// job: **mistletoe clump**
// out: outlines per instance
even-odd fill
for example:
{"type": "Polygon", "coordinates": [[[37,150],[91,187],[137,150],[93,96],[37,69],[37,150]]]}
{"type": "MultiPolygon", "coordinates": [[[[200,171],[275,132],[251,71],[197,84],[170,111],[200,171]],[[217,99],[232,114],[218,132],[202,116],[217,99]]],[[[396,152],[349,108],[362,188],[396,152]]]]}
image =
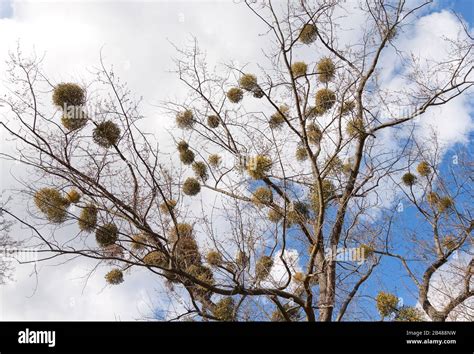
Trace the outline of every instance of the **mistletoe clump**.
{"type": "Polygon", "coordinates": [[[431,169],[429,165],[426,161],[423,161],[419,163],[417,167],[417,171],[420,176],[425,177],[429,176],[431,172],[431,169]]]}
{"type": "Polygon", "coordinates": [[[180,159],[183,164],[185,165],[189,165],[193,163],[195,158],[195,155],[193,151],[189,149],[182,151],[179,154],[180,159]]]}
{"type": "Polygon", "coordinates": [[[413,186],[416,182],[416,177],[414,174],[407,172],[409,173],[405,173],[402,177],[402,182],[407,186],[413,186]]]}
{"type": "Polygon", "coordinates": [[[228,90],[227,94],[227,98],[233,103],[238,103],[242,100],[243,96],[243,92],[242,89],[238,88],[232,88],[228,90]]]}
{"type": "Polygon", "coordinates": [[[325,112],[326,114],[326,109],[319,105],[312,107],[308,107],[306,111],[305,112],[305,116],[308,118],[314,118],[322,116],[325,112]]]}
{"type": "Polygon", "coordinates": [[[293,274],[292,278],[294,282],[299,283],[303,283],[305,278],[305,277],[304,273],[301,272],[297,272],[293,274]]]}
{"type": "Polygon", "coordinates": [[[307,64],[304,62],[296,62],[292,64],[291,69],[293,76],[296,77],[304,76],[307,72],[307,64]]]}
{"type": "Polygon", "coordinates": [[[153,266],[163,268],[167,268],[168,266],[168,261],[166,255],[161,252],[157,251],[153,251],[149,253],[143,258],[143,263],[148,266],[153,266]]]}
{"type": "Polygon", "coordinates": [[[236,256],[236,263],[239,267],[243,269],[244,268],[248,265],[249,261],[249,257],[247,255],[244,251],[239,251],[236,256]]]}
{"type": "Polygon", "coordinates": [[[211,167],[216,168],[220,165],[222,159],[220,155],[216,154],[213,154],[208,157],[208,162],[211,167]]]}
{"type": "Polygon", "coordinates": [[[347,162],[342,165],[342,172],[346,175],[350,175],[352,171],[352,164],[351,162],[347,162]]]}
{"type": "Polygon", "coordinates": [[[172,199],[169,199],[160,204],[160,211],[164,214],[170,214],[170,211],[173,211],[177,204],[177,201],[172,199]]]}
{"type": "Polygon", "coordinates": [[[280,222],[283,216],[282,215],[278,210],[270,209],[268,213],[268,218],[270,222],[276,223],[280,222]]]}
{"type": "Polygon", "coordinates": [[[285,122],[285,118],[289,111],[289,107],[285,105],[281,106],[280,105],[279,111],[270,116],[269,125],[271,129],[276,129],[281,128],[281,127],[285,122]]]}
{"type": "Polygon", "coordinates": [[[306,44],[310,44],[314,42],[317,38],[317,27],[312,24],[305,24],[301,30],[299,35],[299,39],[302,43],[306,44]]]}
{"type": "MultiPolygon", "coordinates": [[[[323,180],[321,184],[323,202],[327,202],[330,199],[334,197],[335,191],[336,189],[333,183],[329,180],[323,180]]],[[[310,195],[311,205],[313,209],[316,213],[319,212],[320,208],[319,197],[319,190],[316,185],[311,189],[310,195]]]]}
{"type": "Polygon", "coordinates": [[[179,129],[191,129],[193,126],[195,122],[194,118],[193,113],[190,109],[180,112],[176,115],[176,123],[179,129]]]}
{"type": "Polygon", "coordinates": [[[178,223],[175,227],[171,227],[169,235],[170,239],[172,242],[176,242],[179,238],[192,237],[193,237],[193,226],[187,223],[178,223]]]}
{"type": "MultiPolygon", "coordinates": [[[[213,274],[211,269],[203,265],[193,264],[187,268],[186,271],[189,274],[208,285],[214,285],[214,279],[213,274]]],[[[203,286],[197,284],[192,286],[192,287],[198,296],[208,297],[210,291],[203,286]]]]}
{"type": "Polygon", "coordinates": [[[307,204],[303,202],[299,201],[295,202],[293,202],[289,211],[287,214],[287,221],[289,226],[299,223],[304,222],[309,218],[309,209],[307,204]]]}
{"type": "Polygon", "coordinates": [[[192,167],[193,171],[197,178],[201,179],[202,181],[206,181],[208,178],[209,177],[207,167],[205,163],[201,161],[199,162],[194,162],[192,165],[192,167]]]}
{"type": "Polygon", "coordinates": [[[124,281],[123,276],[123,272],[119,269],[114,269],[112,270],[106,274],[105,278],[107,282],[108,283],[112,285],[116,285],[120,284],[124,281]]]}
{"type": "Polygon", "coordinates": [[[102,147],[107,148],[112,147],[110,146],[116,145],[120,137],[121,130],[116,124],[109,120],[98,124],[93,132],[93,139],[95,143],[102,147]]]}
{"type": "Polygon", "coordinates": [[[240,87],[245,90],[248,91],[254,91],[258,86],[257,79],[255,75],[251,74],[245,74],[240,78],[239,83],[240,87]]]}
{"type": "Polygon", "coordinates": [[[253,193],[252,197],[252,201],[258,206],[266,205],[267,204],[271,203],[273,199],[273,195],[271,190],[269,188],[265,187],[258,187],[253,193]]]}
{"type": "Polygon", "coordinates": [[[358,118],[356,118],[349,121],[346,126],[346,132],[347,132],[349,136],[354,137],[358,136],[359,134],[363,134],[365,131],[364,125],[362,119],[358,118]]]}
{"type": "Polygon", "coordinates": [[[267,278],[269,275],[274,263],[273,258],[269,256],[263,256],[257,261],[255,270],[256,274],[256,278],[259,280],[263,280],[267,278]]]}
{"type": "Polygon", "coordinates": [[[375,250],[372,246],[364,244],[363,243],[360,247],[361,251],[362,251],[363,257],[364,259],[368,258],[373,255],[375,250]]]}
{"type": "Polygon", "coordinates": [[[328,89],[324,88],[326,89],[321,89],[316,92],[315,100],[315,104],[316,108],[320,111],[325,112],[332,108],[334,105],[336,101],[336,95],[333,90],[328,89]]]}
{"type": "Polygon", "coordinates": [[[75,204],[79,202],[81,198],[81,196],[79,192],[75,189],[71,189],[70,191],[66,193],[66,199],[67,199],[69,203],[75,204]]]}
{"type": "Polygon", "coordinates": [[[308,153],[305,147],[303,146],[298,146],[295,153],[296,160],[301,162],[307,160],[308,156],[308,153]]]}
{"type": "Polygon", "coordinates": [[[247,166],[247,172],[252,178],[257,179],[261,179],[265,177],[268,173],[270,170],[272,165],[272,161],[268,156],[262,155],[258,155],[253,158],[252,158],[250,162],[247,166]]]}
{"type": "Polygon", "coordinates": [[[189,149],[189,144],[185,141],[181,140],[183,141],[180,141],[177,145],[177,149],[179,153],[180,151],[180,153],[185,151],[189,149]]]}
{"type": "Polygon", "coordinates": [[[212,250],[206,254],[206,261],[209,265],[213,266],[217,266],[221,265],[223,261],[222,256],[218,251],[212,250]]]}
{"type": "Polygon", "coordinates": [[[201,188],[200,184],[196,178],[188,177],[183,184],[182,189],[184,194],[188,195],[189,196],[194,196],[198,194],[201,190],[201,188]]]}
{"type": "Polygon", "coordinates": [[[326,57],[320,60],[317,65],[317,69],[318,73],[319,81],[323,83],[327,83],[331,81],[334,77],[335,73],[335,66],[332,60],[331,59],[326,57]]]}
{"type": "Polygon", "coordinates": [[[376,306],[378,311],[383,318],[388,316],[395,311],[396,311],[398,304],[399,300],[398,297],[390,293],[385,292],[381,291],[382,292],[379,292],[376,298],[376,306]]]}
{"type": "Polygon", "coordinates": [[[197,243],[193,237],[181,237],[175,244],[175,249],[174,247],[176,261],[179,267],[184,268],[188,267],[192,265],[200,265],[201,261],[201,255],[197,243]]]}
{"type": "Polygon", "coordinates": [[[132,249],[136,251],[141,251],[145,249],[147,243],[148,237],[143,233],[138,233],[132,236],[132,249]]]}
{"type": "Polygon", "coordinates": [[[427,195],[427,199],[428,203],[432,205],[436,205],[439,201],[439,195],[435,192],[429,192],[427,195]]]}
{"type": "Polygon", "coordinates": [[[262,98],[264,96],[264,92],[259,86],[257,87],[252,91],[253,93],[253,97],[261,99],[259,98],[262,98]]]}
{"type": "Polygon", "coordinates": [[[203,265],[198,265],[194,264],[190,266],[185,270],[189,273],[189,274],[206,283],[211,285],[214,283],[213,274],[211,269],[203,265]]]}
{"type": "Polygon", "coordinates": [[[180,141],[177,145],[177,150],[179,151],[179,155],[180,159],[183,164],[188,165],[194,162],[195,155],[194,152],[189,149],[189,147],[188,143],[184,141],[180,141]]]}
{"type": "Polygon", "coordinates": [[[276,113],[271,116],[269,121],[269,125],[271,129],[276,129],[281,128],[285,120],[284,116],[279,113],[276,113]]]}
{"type": "Polygon", "coordinates": [[[85,101],[85,92],[83,88],[78,85],[74,83],[60,83],[54,88],[53,95],[53,103],[57,106],[61,108],[66,109],[71,106],[78,107],[84,105],[85,101]]]}
{"type": "Polygon", "coordinates": [[[336,189],[334,185],[331,181],[327,180],[323,180],[322,182],[322,186],[323,196],[325,200],[333,197],[336,189]]]}
{"type": "Polygon", "coordinates": [[[78,219],[78,225],[81,231],[83,231],[90,232],[94,230],[97,224],[97,219],[98,211],[96,206],[92,204],[87,204],[81,211],[80,215],[78,219]]]}
{"type": "Polygon", "coordinates": [[[397,310],[395,318],[395,321],[400,322],[419,322],[423,321],[423,313],[419,310],[413,307],[408,306],[404,306],[397,310]]]}
{"type": "Polygon", "coordinates": [[[326,166],[327,170],[332,173],[336,174],[341,172],[343,169],[343,164],[341,160],[338,156],[334,156],[333,158],[328,161],[327,160],[326,166]]]}
{"type": "Polygon", "coordinates": [[[356,108],[356,104],[355,101],[351,100],[352,101],[345,101],[342,106],[341,109],[342,116],[343,115],[345,115],[351,112],[356,108]]]}
{"type": "Polygon", "coordinates": [[[118,237],[118,229],[116,225],[112,223],[109,223],[104,225],[97,228],[96,233],[96,240],[99,246],[104,247],[106,247],[112,245],[117,241],[118,237]]]}
{"type": "Polygon", "coordinates": [[[307,137],[309,142],[313,144],[319,144],[322,138],[322,133],[318,126],[314,123],[311,123],[307,126],[306,131],[307,137]]]}
{"type": "Polygon", "coordinates": [[[452,198],[448,196],[443,196],[445,197],[441,197],[438,202],[438,210],[441,212],[445,212],[449,210],[454,207],[454,202],[452,198]]]}
{"type": "Polygon", "coordinates": [[[87,124],[88,118],[84,111],[78,107],[73,107],[72,109],[70,108],[64,113],[61,119],[62,125],[69,131],[73,131],[78,130],[82,128],[87,124]]]}
{"type": "Polygon", "coordinates": [[[187,223],[178,223],[175,227],[171,227],[169,231],[169,238],[171,242],[175,242],[180,238],[193,237],[193,226],[187,223]]]}
{"type": "Polygon", "coordinates": [[[220,124],[220,120],[218,116],[216,115],[211,115],[207,117],[207,125],[211,128],[217,128],[220,124]]]}
{"type": "Polygon", "coordinates": [[[234,320],[235,303],[232,297],[227,297],[220,299],[215,305],[212,311],[212,314],[220,320],[229,322],[234,320]]]}
{"type": "Polygon", "coordinates": [[[58,190],[54,188],[42,188],[35,193],[34,198],[34,202],[37,208],[45,215],[47,219],[53,223],[60,223],[64,222],[67,218],[67,208],[69,207],[70,203],[67,198],[64,198],[58,190]]]}

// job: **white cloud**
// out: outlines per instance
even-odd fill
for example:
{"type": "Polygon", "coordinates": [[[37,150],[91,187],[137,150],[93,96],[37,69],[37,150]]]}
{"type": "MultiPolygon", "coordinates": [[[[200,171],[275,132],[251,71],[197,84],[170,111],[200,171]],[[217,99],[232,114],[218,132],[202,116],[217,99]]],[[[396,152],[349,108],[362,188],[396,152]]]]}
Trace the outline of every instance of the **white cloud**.
{"type": "MultiPolygon", "coordinates": [[[[428,87],[439,82],[446,83],[449,78],[447,72],[443,71],[441,66],[438,67],[436,63],[447,62],[453,59],[453,46],[451,40],[469,40],[456,17],[448,11],[442,11],[429,14],[422,17],[402,33],[400,40],[396,40],[397,49],[402,51],[405,59],[411,57],[416,58],[418,67],[431,76],[422,79],[428,87]]],[[[469,95],[462,95],[442,106],[432,107],[417,120],[418,127],[415,135],[421,139],[425,139],[430,135],[433,128],[440,141],[441,148],[446,149],[457,143],[466,143],[469,132],[474,129],[474,124],[470,116],[474,110],[469,95]]],[[[395,91],[408,90],[414,86],[401,78],[401,74],[406,75],[410,73],[412,68],[402,66],[405,61],[401,61],[393,50],[386,53],[384,58],[385,66],[395,68],[385,82],[386,88],[395,91]]],[[[466,92],[472,95],[473,90],[466,92]]]]}
{"type": "Polygon", "coordinates": [[[80,259],[61,265],[59,261],[37,264],[37,274],[32,265],[21,265],[17,267],[14,281],[0,287],[0,320],[44,320],[48,321],[65,320],[142,320],[148,318],[156,306],[162,307],[166,303],[165,299],[158,296],[161,285],[151,273],[144,270],[125,273],[124,283],[116,286],[105,285],[104,275],[110,267],[101,267],[91,274],[94,263],[88,260],[80,259]]]}
{"type": "MultiPolygon", "coordinates": [[[[297,272],[301,272],[302,270],[299,264],[299,252],[295,249],[289,249],[285,251],[283,258],[284,258],[284,262],[281,258],[280,252],[274,255],[274,263],[271,269],[270,276],[269,278],[273,279],[273,283],[282,286],[288,282],[289,278],[287,267],[289,268],[292,275],[297,272]]],[[[298,285],[291,280],[291,282],[286,290],[291,291],[295,289],[298,285]]]]}

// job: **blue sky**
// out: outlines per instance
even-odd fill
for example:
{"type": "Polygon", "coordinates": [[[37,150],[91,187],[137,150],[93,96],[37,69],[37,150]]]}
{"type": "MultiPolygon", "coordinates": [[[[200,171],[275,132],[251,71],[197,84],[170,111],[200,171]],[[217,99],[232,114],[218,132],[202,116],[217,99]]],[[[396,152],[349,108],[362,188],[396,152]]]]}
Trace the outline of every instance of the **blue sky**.
{"type": "Polygon", "coordinates": [[[451,9],[458,13],[462,15],[467,22],[472,26],[474,19],[474,2],[471,0],[437,0],[440,8],[451,9]]]}
{"type": "Polygon", "coordinates": [[[8,18],[12,17],[13,13],[12,4],[10,0],[0,0],[0,19],[4,18],[8,18]]]}

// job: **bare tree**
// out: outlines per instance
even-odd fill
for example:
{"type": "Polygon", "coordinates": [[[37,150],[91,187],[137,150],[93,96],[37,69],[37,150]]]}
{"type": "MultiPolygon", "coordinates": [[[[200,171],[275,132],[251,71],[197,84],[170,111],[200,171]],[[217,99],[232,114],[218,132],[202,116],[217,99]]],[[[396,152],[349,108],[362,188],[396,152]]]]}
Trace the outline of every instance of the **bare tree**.
{"type": "MultiPolygon", "coordinates": [[[[347,46],[337,36],[344,8],[337,1],[287,3],[274,6],[272,2],[248,3],[244,5],[266,25],[269,48],[265,54],[266,63],[256,66],[227,64],[211,72],[196,40],[178,51],[176,74],[189,91],[184,102],[163,102],[162,106],[175,120],[182,133],[173,132],[177,150],[162,152],[154,136],[146,132],[139,101],[134,100],[128,89],[102,61],[95,80],[82,85],[52,83],[42,71],[39,59],[25,59],[19,51],[11,59],[12,95],[2,101],[10,110],[0,124],[19,146],[17,155],[8,157],[23,163],[36,173],[23,181],[25,194],[35,204],[30,213],[47,224],[28,223],[36,235],[47,259],[67,255],[82,255],[114,267],[105,277],[110,284],[120,284],[129,270],[143,267],[167,280],[170,292],[185,290],[184,310],[171,319],[194,318],[209,320],[341,321],[384,256],[395,256],[387,244],[392,237],[395,211],[383,207],[384,196],[411,160],[414,133],[399,135],[396,150],[385,147],[381,137],[384,130],[406,133],[432,107],[445,104],[472,87],[472,42],[466,30],[449,43],[449,60],[423,63],[397,48],[397,37],[428,2],[410,9],[406,3],[364,2],[357,10],[365,16],[366,24],[357,42],[347,46]],[[405,85],[397,91],[383,85],[381,56],[389,51],[403,63],[405,85]],[[306,47],[317,46],[326,56],[311,55],[310,62],[295,61],[296,54],[306,47]],[[51,91],[56,110],[43,97],[51,91]],[[66,230],[74,232],[67,237],[57,231],[74,224],[66,230]]],[[[432,320],[444,320],[454,306],[473,295],[469,288],[457,302],[449,302],[443,310],[433,310],[425,300],[429,285],[420,286],[420,301],[432,320]]],[[[376,300],[386,314],[397,310],[399,320],[419,319],[411,308],[398,309],[389,294],[382,293],[376,300]]],[[[465,242],[470,229],[465,230],[458,242],[465,242]]],[[[442,253],[445,263],[449,254],[442,253]]]]}

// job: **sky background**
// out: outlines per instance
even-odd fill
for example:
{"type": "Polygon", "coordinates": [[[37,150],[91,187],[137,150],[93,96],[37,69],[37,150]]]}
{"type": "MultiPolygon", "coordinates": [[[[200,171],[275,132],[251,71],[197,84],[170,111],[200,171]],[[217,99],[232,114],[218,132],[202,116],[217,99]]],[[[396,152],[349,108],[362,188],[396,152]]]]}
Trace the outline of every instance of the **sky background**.
{"type": "MultiPolygon", "coordinates": [[[[50,2],[34,1],[29,2],[0,0],[0,81],[5,70],[9,51],[16,49],[18,40],[25,54],[34,50],[39,54],[45,54],[44,68],[53,82],[86,80],[91,77],[88,70],[98,65],[101,50],[107,65],[113,65],[114,69],[137,96],[143,96],[142,112],[147,119],[149,131],[155,133],[165,147],[172,144],[166,129],[172,126],[171,121],[157,112],[156,105],[159,101],[181,96],[182,89],[175,74],[168,72],[174,68],[172,58],[176,53],[171,43],[181,46],[187,43],[192,35],[197,38],[202,49],[206,50],[211,64],[233,60],[242,63],[262,60],[261,48],[265,46],[265,38],[257,36],[264,31],[256,16],[250,16],[245,6],[226,1],[151,1],[147,2],[125,1],[50,2]]],[[[98,268],[89,278],[85,278],[94,264],[86,260],[77,259],[58,266],[59,261],[38,264],[36,270],[30,266],[18,266],[14,275],[14,281],[0,288],[0,320],[129,320],[149,318],[153,312],[166,311],[171,304],[164,295],[165,290],[158,279],[144,271],[127,274],[126,282],[119,287],[106,286],[103,278],[107,268],[98,268]]],[[[471,0],[439,0],[414,25],[414,31],[400,45],[422,52],[436,51],[436,33],[441,27],[445,33],[456,29],[449,10],[458,11],[472,28],[474,24],[474,12],[471,0]]],[[[461,146],[472,145],[472,104],[467,97],[452,101],[432,122],[439,129],[446,144],[446,161],[461,146]],[[442,119],[449,114],[450,120],[442,119]]],[[[414,305],[413,288],[407,281],[386,288],[404,298],[405,303],[414,305]]],[[[15,184],[11,174],[20,173],[19,167],[2,162],[1,189],[10,188],[15,184]]],[[[390,280],[395,270],[399,273],[398,264],[387,261],[376,277],[390,280]]],[[[20,238],[27,237],[27,231],[14,227],[14,236],[20,238]]],[[[404,219],[408,222],[414,217],[408,211],[404,219]]],[[[3,143],[2,150],[8,151],[13,147],[3,143]]],[[[351,24],[356,28],[359,20],[353,17],[351,24]]]]}

